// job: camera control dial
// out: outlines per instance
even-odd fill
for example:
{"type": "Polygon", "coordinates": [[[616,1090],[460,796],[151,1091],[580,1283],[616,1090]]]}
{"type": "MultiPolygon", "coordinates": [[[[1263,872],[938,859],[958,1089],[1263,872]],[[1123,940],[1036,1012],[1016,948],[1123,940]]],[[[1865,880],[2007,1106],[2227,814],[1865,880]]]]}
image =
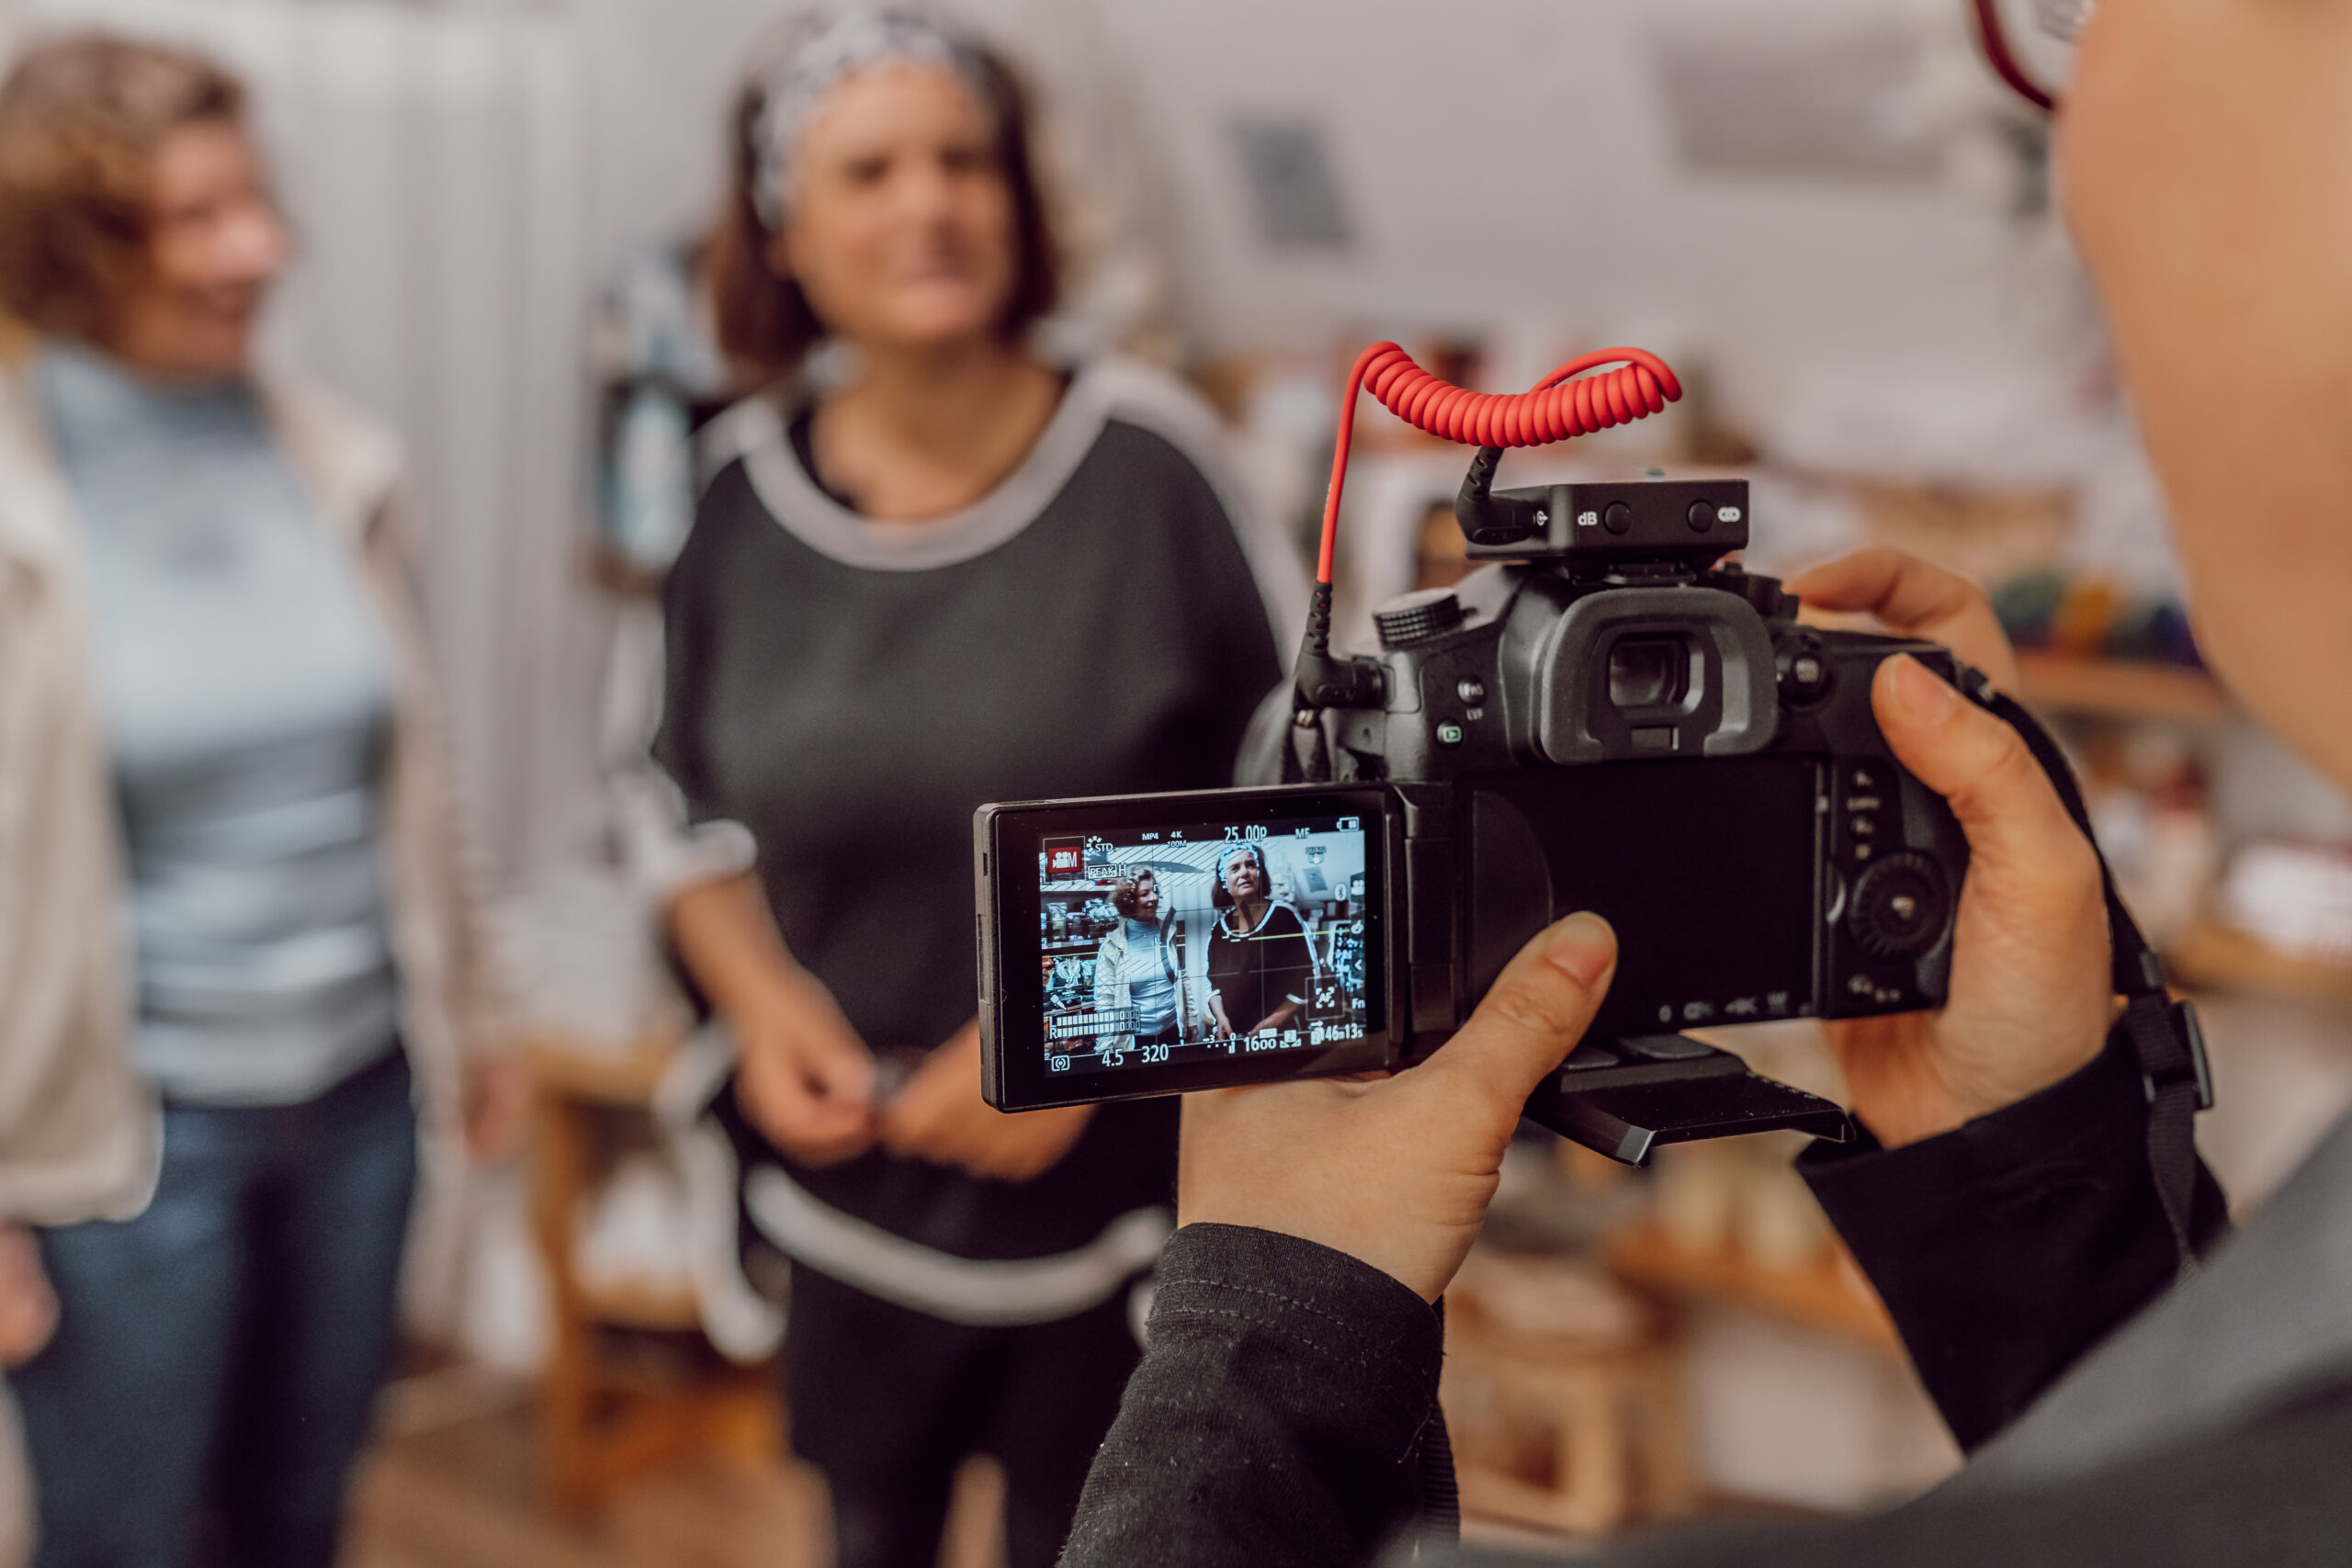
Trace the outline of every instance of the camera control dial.
{"type": "Polygon", "coordinates": [[[1950,912],[1950,895],[1940,870],[1926,854],[1905,851],[1876,861],[1855,881],[1848,905],[1847,921],[1854,939],[1867,952],[1881,961],[1916,957],[1934,946],[1945,931],[1950,912]]]}
{"type": "Polygon", "coordinates": [[[1466,613],[1453,592],[1444,589],[1432,589],[1406,593],[1375,609],[1374,618],[1384,650],[1395,651],[1432,640],[1453,630],[1464,622],[1466,613]]]}

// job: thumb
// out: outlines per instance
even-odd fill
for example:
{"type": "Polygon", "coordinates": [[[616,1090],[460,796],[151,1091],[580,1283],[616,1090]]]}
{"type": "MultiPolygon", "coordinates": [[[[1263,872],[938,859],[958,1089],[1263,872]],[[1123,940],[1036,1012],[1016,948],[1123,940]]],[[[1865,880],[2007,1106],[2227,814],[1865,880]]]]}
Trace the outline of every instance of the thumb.
{"type": "Polygon", "coordinates": [[[2071,887],[2098,882],[2097,857],[2019,734],[1998,716],[1975,705],[1909,656],[1900,655],[1883,660],[1874,679],[1871,700],[1882,731],[1899,761],[1945,799],[1969,840],[1973,860],[2006,874],[2038,867],[2052,882],[2071,887]]]}
{"type": "Polygon", "coordinates": [[[1599,1008],[1617,964],[1615,933],[1600,916],[1579,911],[1537,933],[1509,964],[1461,1031],[1408,1077],[1450,1093],[1472,1093],[1499,1113],[1515,1119],[1533,1088],[1572,1051],[1599,1008]]]}

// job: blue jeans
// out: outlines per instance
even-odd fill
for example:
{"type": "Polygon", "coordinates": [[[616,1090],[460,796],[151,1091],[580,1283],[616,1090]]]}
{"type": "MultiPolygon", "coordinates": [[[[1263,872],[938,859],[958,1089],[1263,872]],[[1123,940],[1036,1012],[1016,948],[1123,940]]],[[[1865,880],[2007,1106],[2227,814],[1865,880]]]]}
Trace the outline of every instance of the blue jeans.
{"type": "Polygon", "coordinates": [[[148,1209],[131,1221],[89,1223],[41,1232],[42,1257],[62,1308],[54,1339],[14,1376],[39,1502],[38,1568],[171,1568],[209,1560],[246,1568],[332,1568],[347,1480],[369,1431],[373,1403],[394,1348],[398,1269],[416,1168],[408,1066],[398,1050],[312,1100],[288,1107],[167,1107],[161,1182],[148,1209]]]}

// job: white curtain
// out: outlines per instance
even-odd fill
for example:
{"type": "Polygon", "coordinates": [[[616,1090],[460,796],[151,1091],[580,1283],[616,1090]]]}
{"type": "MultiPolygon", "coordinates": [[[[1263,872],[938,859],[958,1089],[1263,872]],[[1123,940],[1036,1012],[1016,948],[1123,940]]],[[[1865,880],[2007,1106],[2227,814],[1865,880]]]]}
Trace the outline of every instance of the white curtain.
{"type": "Polygon", "coordinates": [[[299,245],[299,259],[272,313],[265,355],[273,363],[325,381],[398,425],[409,442],[421,526],[417,569],[473,817],[495,876],[510,882],[546,866],[593,828],[594,722],[606,613],[581,571],[589,412],[585,327],[598,265],[591,254],[589,47],[574,6],[413,5],[377,0],[0,0],[16,40],[88,25],[199,45],[243,73],[299,245]]]}

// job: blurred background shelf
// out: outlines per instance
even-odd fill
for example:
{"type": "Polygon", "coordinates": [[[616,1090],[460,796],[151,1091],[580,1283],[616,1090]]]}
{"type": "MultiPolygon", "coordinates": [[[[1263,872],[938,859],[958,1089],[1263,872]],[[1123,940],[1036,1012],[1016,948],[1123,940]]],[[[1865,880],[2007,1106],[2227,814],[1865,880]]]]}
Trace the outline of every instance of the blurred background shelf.
{"type": "Polygon", "coordinates": [[[2066,655],[2020,650],[2018,657],[2023,700],[2030,706],[2053,712],[2120,718],[2150,718],[2200,723],[2220,720],[2232,711],[2231,700],[2218,682],[2202,671],[2153,663],[2086,659],[2066,655]]]}
{"type": "Polygon", "coordinates": [[[2278,952],[2253,937],[2215,921],[2201,922],[2173,944],[2166,957],[2177,981],[2191,987],[2250,993],[2284,998],[2335,1010],[2352,1010],[2352,966],[2278,952]]]}
{"type": "Polygon", "coordinates": [[[1632,1289],[1678,1303],[1721,1303],[1746,1307],[1788,1323],[1816,1329],[1899,1355],[1900,1343],[1891,1318],[1852,1264],[1838,1251],[1802,1267],[1784,1269],[1760,1268],[1731,1245],[1703,1251],[1682,1245],[1662,1225],[1651,1220],[1627,1228],[1611,1240],[1606,1252],[1611,1271],[1632,1289]]]}

